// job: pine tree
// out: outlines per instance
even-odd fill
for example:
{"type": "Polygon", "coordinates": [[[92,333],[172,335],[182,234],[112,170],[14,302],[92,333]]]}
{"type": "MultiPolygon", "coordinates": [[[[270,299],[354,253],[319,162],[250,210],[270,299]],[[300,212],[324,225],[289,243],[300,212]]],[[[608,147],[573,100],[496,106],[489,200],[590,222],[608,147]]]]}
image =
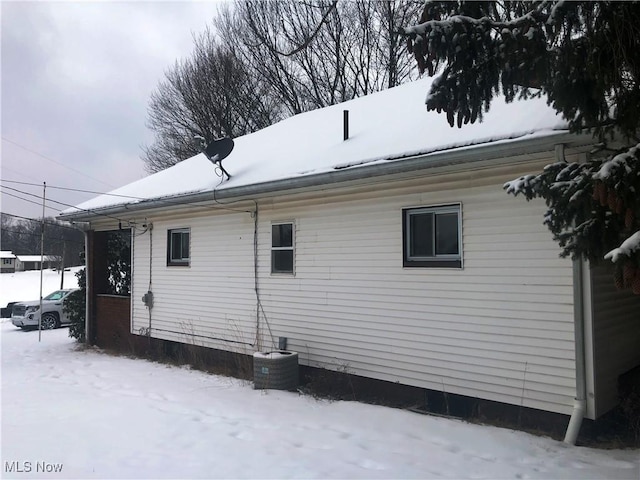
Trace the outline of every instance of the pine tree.
{"type": "Polygon", "coordinates": [[[565,118],[572,132],[588,131],[607,155],[584,163],[556,163],[548,166],[540,173],[523,177],[505,184],[506,192],[515,195],[522,194],[526,199],[543,198],[548,206],[544,221],[563,250],[561,255],[587,259],[596,263],[605,258],[614,262],[616,269],[615,284],[640,295],[640,202],[636,193],[640,188],[640,5],[636,2],[583,2],[537,1],[533,2],[430,2],[425,5],[419,24],[403,29],[410,50],[414,55],[421,71],[437,76],[427,97],[427,109],[445,113],[451,127],[480,121],[496,95],[503,94],[507,101],[542,96],[565,118]],[[615,140],[616,150],[609,150],[608,142],[615,140]]]}

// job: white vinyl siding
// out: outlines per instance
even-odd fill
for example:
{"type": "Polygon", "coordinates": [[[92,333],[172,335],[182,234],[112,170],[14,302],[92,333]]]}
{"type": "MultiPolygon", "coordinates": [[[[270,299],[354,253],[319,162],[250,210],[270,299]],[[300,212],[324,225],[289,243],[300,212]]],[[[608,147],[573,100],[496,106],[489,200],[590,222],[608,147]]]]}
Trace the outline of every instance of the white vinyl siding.
{"type": "MultiPolygon", "coordinates": [[[[567,414],[571,413],[575,391],[572,268],[571,260],[558,258],[559,249],[543,225],[544,203],[511,197],[502,191],[503,182],[543,167],[547,160],[526,167],[418,178],[370,187],[339,188],[333,193],[291,195],[259,201],[258,250],[258,286],[261,300],[260,319],[256,319],[253,246],[254,220],[249,213],[211,211],[172,219],[150,218],[154,226],[151,336],[246,353],[277,347],[279,336],[287,337],[289,349],[299,352],[301,363],[399,383],[567,414]],[[464,265],[461,269],[403,268],[402,210],[412,206],[461,204],[464,265]],[[295,218],[295,275],[271,275],[272,225],[295,218]],[[191,230],[191,269],[174,269],[166,266],[166,237],[155,233],[188,223],[191,230]],[[259,340],[256,344],[256,324],[259,320],[259,340]]],[[[149,323],[149,313],[140,298],[149,288],[149,233],[135,237],[132,332],[142,333],[149,323]]]]}
{"type": "MultiPolygon", "coordinates": [[[[166,259],[167,237],[166,231],[176,225],[186,223],[179,220],[148,219],[153,223],[153,257],[151,290],[154,294],[154,305],[151,311],[151,333],[153,337],[247,353],[254,351],[250,344],[255,343],[256,306],[253,275],[253,220],[250,213],[232,214],[213,212],[189,218],[190,232],[190,268],[184,269],[167,266],[166,259]]],[[[149,232],[143,234],[136,230],[133,237],[135,243],[134,274],[132,289],[132,333],[144,334],[149,325],[149,312],[140,298],[149,288],[149,232]]]]}
{"type": "Polygon", "coordinates": [[[296,278],[265,278],[263,268],[260,277],[262,300],[274,337],[288,336],[289,348],[298,351],[303,364],[343,370],[356,374],[411,385],[570,414],[575,393],[572,270],[571,260],[558,258],[559,249],[542,223],[545,207],[542,202],[528,202],[504,194],[501,184],[513,176],[485,179],[486,186],[476,186],[470,180],[458,190],[430,191],[429,187],[400,189],[387,196],[382,189],[356,200],[330,201],[261,211],[260,266],[268,257],[269,221],[277,217],[296,217],[296,278]],[[409,206],[462,203],[464,269],[403,269],[401,209],[409,206]]]}
{"type": "Polygon", "coordinates": [[[618,404],[618,377],[640,364],[640,328],[638,327],[640,311],[640,296],[634,295],[628,290],[618,291],[613,282],[613,269],[611,264],[603,262],[600,266],[591,269],[593,313],[593,350],[595,370],[594,374],[596,418],[609,411],[618,404]]]}

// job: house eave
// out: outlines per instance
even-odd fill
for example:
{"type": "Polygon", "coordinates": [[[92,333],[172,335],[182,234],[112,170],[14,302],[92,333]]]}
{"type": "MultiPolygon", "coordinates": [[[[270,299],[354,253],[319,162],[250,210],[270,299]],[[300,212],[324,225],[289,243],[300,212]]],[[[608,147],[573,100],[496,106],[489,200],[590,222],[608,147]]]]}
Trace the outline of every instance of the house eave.
{"type": "MultiPolygon", "coordinates": [[[[232,199],[237,200],[248,199],[296,190],[330,185],[416,171],[449,168],[476,162],[491,161],[498,165],[505,162],[507,158],[537,153],[547,150],[552,150],[554,145],[563,144],[568,147],[578,147],[593,144],[593,137],[587,134],[577,135],[564,130],[560,130],[541,136],[528,137],[427,153],[383,159],[368,164],[349,167],[291,178],[287,178],[223,189],[215,191],[215,200],[219,201],[232,199]]],[[[200,203],[214,200],[213,190],[152,199],[131,204],[123,204],[86,211],[79,211],[60,214],[59,219],[73,222],[93,220],[98,217],[107,217],[115,215],[124,215],[162,208],[168,208],[200,203]]]]}

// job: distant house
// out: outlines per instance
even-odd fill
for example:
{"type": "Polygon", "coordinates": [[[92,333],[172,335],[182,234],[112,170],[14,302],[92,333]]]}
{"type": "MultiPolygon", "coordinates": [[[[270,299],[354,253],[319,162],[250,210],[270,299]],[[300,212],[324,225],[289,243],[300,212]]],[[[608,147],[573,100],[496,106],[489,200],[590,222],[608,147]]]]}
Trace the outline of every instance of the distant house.
{"type": "Polygon", "coordinates": [[[61,257],[53,255],[46,255],[42,258],[41,255],[17,255],[16,267],[15,271],[41,270],[41,261],[44,269],[54,268],[60,266],[61,257]]]}
{"type": "Polygon", "coordinates": [[[594,420],[616,406],[618,376],[640,364],[639,298],[614,288],[607,267],[563,258],[543,223],[544,202],[515,199],[502,191],[504,182],[539,170],[550,162],[587,158],[593,138],[569,133],[565,124],[542,99],[508,103],[496,98],[482,123],[451,129],[443,116],[425,110],[424,101],[431,80],[423,80],[337,105],[299,115],[235,140],[235,150],[223,161],[229,180],[201,154],[168,169],[62,212],[61,219],[88,222],[89,340],[107,343],[114,318],[122,318],[128,335],[196,345],[245,354],[276,348],[282,336],[304,365],[348,372],[358,376],[450,394],[570,416],[580,425],[582,414],[594,420]],[[101,295],[107,274],[103,252],[108,232],[128,226],[132,233],[132,300],[101,295]],[[151,309],[141,299],[149,289],[154,295],[151,309]]]}
{"type": "Polygon", "coordinates": [[[0,273],[12,273],[16,271],[16,256],[10,251],[0,251],[1,266],[0,267],[0,273]]]}

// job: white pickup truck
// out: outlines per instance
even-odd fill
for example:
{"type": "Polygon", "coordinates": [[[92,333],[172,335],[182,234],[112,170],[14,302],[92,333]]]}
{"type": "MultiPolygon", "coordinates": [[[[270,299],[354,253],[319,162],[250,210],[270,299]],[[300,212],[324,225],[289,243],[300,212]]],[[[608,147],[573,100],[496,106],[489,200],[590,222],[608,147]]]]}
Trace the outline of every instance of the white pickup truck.
{"type": "Polygon", "coordinates": [[[44,297],[42,301],[42,312],[40,312],[40,300],[22,302],[18,302],[13,305],[11,318],[13,325],[22,329],[37,328],[41,317],[41,329],[53,329],[70,323],[70,320],[64,309],[65,300],[69,294],[79,289],[65,289],[58,290],[44,297]]]}

